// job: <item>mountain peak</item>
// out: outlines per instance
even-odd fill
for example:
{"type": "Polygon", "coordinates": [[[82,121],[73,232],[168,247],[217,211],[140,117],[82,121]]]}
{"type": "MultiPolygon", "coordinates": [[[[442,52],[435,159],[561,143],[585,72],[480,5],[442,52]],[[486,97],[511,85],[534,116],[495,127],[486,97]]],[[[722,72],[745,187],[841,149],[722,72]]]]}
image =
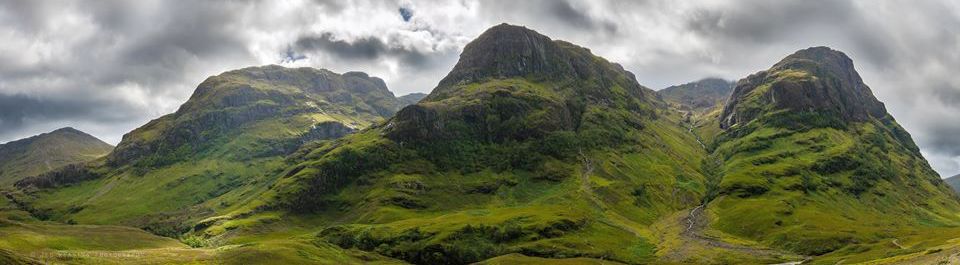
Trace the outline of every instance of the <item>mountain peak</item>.
{"type": "Polygon", "coordinates": [[[437,88],[427,97],[428,101],[446,98],[456,94],[457,89],[452,87],[462,84],[480,83],[490,79],[522,78],[536,82],[548,81],[560,83],[566,81],[584,81],[595,82],[605,86],[619,85],[642,99],[646,89],[638,84],[634,75],[618,64],[610,62],[591,53],[589,49],[561,40],[554,40],[531,29],[521,26],[516,26],[504,23],[490,28],[465,46],[456,65],[439,83],[437,88]]]}
{"type": "Polygon", "coordinates": [[[65,127],[57,129],[48,133],[49,134],[76,134],[93,137],[86,133],[77,129],[67,126],[69,127],[65,127]]]}
{"type": "Polygon", "coordinates": [[[737,124],[745,124],[767,113],[779,110],[787,110],[795,112],[814,112],[836,116],[845,121],[864,121],[870,118],[881,118],[887,115],[883,103],[876,99],[868,86],[864,83],[854,67],[852,60],[841,52],[822,46],[800,50],[786,57],[766,71],[759,72],[739,81],[721,116],[721,127],[728,128],[737,124]]]}
{"type": "Polygon", "coordinates": [[[507,77],[522,76],[537,72],[544,72],[551,66],[547,63],[555,58],[559,51],[559,47],[548,37],[522,26],[509,25],[504,23],[493,27],[489,29],[465,46],[458,62],[452,71],[440,82],[440,86],[451,85],[461,82],[474,82],[487,77],[507,77]]]}
{"type": "Polygon", "coordinates": [[[699,110],[707,110],[723,103],[723,101],[730,93],[733,87],[733,82],[718,78],[705,78],[697,81],[668,87],[658,91],[657,92],[664,100],[678,104],[682,109],[699,110]]]}

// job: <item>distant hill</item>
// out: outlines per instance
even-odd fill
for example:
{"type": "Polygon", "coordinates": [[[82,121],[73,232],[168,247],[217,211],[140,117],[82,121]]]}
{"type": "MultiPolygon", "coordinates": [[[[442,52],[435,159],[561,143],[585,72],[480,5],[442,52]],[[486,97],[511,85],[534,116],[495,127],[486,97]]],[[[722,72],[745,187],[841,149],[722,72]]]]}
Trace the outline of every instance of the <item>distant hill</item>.
{"type": "Polygon", "coordinates": [[[960,174],[944,179],[945,182],[949,185],[958,193],[960,193],[960,174]]]}
{"type": "Polygon", "coordinates": [[[424,93],[412,93],[402,96],[398,97],[402,105],[406,106],[407,105],[411,105],[415,104],[428,95],[424,93]]]}
{"type": "Polygon", "coordinates": [[[656,92],[664,99],[669,102],[677,104],[682,108],[693,110],[703,110],[712,108],[718,105],[722,105],[731,92],[735,84],[729,81],[717,78],[707,78],[698,81],[669,87],[656,92]]]}
{"type": "Polygon", "coordinates": [[[113,146],[102,141],[93,136],[72,128],[67,127],[50,132],[11,142],[0,144],[0,186],[6,186],[26,177],[32,176],[73,163],[89,161],[105,155],[112,150],[113,146]]]}

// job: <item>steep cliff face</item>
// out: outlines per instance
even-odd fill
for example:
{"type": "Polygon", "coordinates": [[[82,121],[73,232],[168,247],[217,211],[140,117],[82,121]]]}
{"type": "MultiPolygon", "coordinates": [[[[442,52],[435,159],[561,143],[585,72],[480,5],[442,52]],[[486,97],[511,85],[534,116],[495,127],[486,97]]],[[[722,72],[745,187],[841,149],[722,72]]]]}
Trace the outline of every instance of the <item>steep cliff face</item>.
{"type": "Polygon", "coordinates": [[[90,135],[70,127],[66,127],[32,137],[0,144],[0,187],[12,184],[24,178],[37,175],[66,165],[94,160],[107,154],[112,150],[112,146],[90,135]]]}
{"type": "Polygon", "coordinates": [[[721,126],[726,128],[751,122],[763,114],[783,110],[798,112],[832,113],[842,120],[861,122],[873,118],[882,118],[887,115],[884,105],[875,98],[868,86],[864,83],[854,68],[852,60],[842,53],[826,47],[814,47],[799,51],[783,59],[768,70],[754,74],[738,82],[721,115],[721,126]]]}

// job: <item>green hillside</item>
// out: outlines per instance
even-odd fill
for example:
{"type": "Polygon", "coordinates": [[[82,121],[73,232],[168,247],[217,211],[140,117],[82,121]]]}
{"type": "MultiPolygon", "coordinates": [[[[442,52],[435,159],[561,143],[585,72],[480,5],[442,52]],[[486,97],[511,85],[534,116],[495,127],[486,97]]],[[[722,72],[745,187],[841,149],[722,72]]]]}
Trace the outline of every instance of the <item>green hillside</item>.
{"type": "Polygon", "coordinates": [[[406,106],[407,105],[411,105],[415,104],[427,96],[427,94],[421,93],[413,93],[398,97],[402,105],[406,106]]]}
{"type": "Polygon", "coordinates": [[[243,68],[211,77],[198,86],[192,97],[174,113],[159,118],[125,135],[114,151],[104,158],[79,166],[70,167],[19,181],[17,185],[24,193],[12,198],[29,205],[36,216],[46,219],[72,223],[126,225],[142,228],[160,235],[176,237],[190,229],[197,221],[223,211],[229,211],[255,198],[273,182],[287,155],[305,143],[337,138],[379,121],[393,114],[401,105],[380,79],[357,72],[338,74],[325,70],[306,68],[289,69],[277,66],[243,68]]]}
{"type": "MultiPolygon", "coordinates": [[[[469,263],[512,253],[554,259],[574,257],[628,263],[646,263],[660,260],[679,261],[683,258],[662,257],[660,251],[682,236],[676,229],[686,223],[675,215],[700,205],[710,186],[703,160],[708,155],[683,125],[681,113],[668,109],[652,90],[638,85],[632,74],[576,45],[550,39],[524,27],[501,25],[490,29],[466,46],[457,65],[423,101],[403,109],[383,125],[311,149],[290,159],[292,163],[263,201],[210,222],[210,226],[194,233],[209,239],[230,241],[274,226],[257,223],[271,216],[317,216],[316,240],[346,248],[368,251],[418,264],[469,263]]],[[[729,260],[773,262],[794,259],[794,255],[777,253],[753,257],[730,251],[706,252],[729,260]]]]}
{"type": "Polygon", "coordinates": [[[906,131],[901,128],[874,97],[855,71],[851,60],[842,53],[825,47],[817,47],[798,51],[767,70],[753,75],[739,82],[720,117],[720,126],[725,129],[711,145],[711,158],[721,165],[722,178],[707,209],[715,219],[711,221],[713,227],[728,234],[804,255],[827,255],[822,260],[853,262],[922,250],[936,239],[945,239],[934,235],[958,226],[960,205],[955,194],[930,167],[906,131]],[[859,255],[855,259],[846,255],[859,255]]]}
{"type": "Polygon", "coordinates": [[[314,147],[289,159],[293,162],[262,202],[214,221],[198,235],[230,240],[231,233],[260,230],[257,219],[279,215],[320,216],[317,241],[368,251],[416,263],[466,263],[516,251],[550,257],[581,256],[641,262],[653,259],[653,235],[643,227],[661,215],[694,205],[704,190],[695,158],[701,155],[692,137],[677,124],[679,114],[655,110],[665,104],[655,99],[652,91],[637,84],[631,74],[580,47],[561,41],[555,41],[523,27],[500,25],[487,31],[466,47],[458,64],[431,94],[417,104],[405,108],[386,123],[339,140],[314,147]],[[673,147],[671,151],[641,144],[655,142],[673,147]],[[650,191],[637,190],[642,184],[651,186],[650,191]],[[625,242],[631,246],[625,249],[614,247],[625,242]]]}
{"type": "Polygon", "coordinates": [[[112,150],[112,146],[90,135],[72,128],[67,127],[50,132],[23,139],[0,144],[0,187],[9,186],[15,182],[26,177],[34,176],[47,171],[70,164],[89,161],[104,156],[112,150]]]}

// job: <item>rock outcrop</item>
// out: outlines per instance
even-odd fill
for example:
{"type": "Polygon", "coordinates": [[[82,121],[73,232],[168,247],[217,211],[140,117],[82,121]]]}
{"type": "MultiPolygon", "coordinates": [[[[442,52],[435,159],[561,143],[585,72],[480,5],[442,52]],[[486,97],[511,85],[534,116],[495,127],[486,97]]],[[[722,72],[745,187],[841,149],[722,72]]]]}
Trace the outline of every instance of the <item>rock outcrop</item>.
{"type": "Polygon", "coordinates": [[[641,126],[640,116],[655,115],[650,106],[657,100],[651,90],[638,84],[633,74],[625,70],[621,66],[594,55],[588,49],[558,40],[553,40],[525,27],[502,24],[490,28],[466,46],[456,65],[432,93],[417,104],[402,109],[387,125],[388,137],[400,141],[408,141],[465,138],[478,138],[487,141],[521,140],[540,137],[550,132],[560,130],[576,130],[581,127],[587,107],[610,108],[624,108],[633,112],[609,118],[636,127],[641,126]]]}
{"type": "Polygon", "coordinates": [[[775,110],[786,110],[794,112],[811,112],[828,113],[847,121],[864,121],[871,117],[879,118],[886,116],[886,110],[883,104],[874,97],[870,89],[855,70],[851,59],[841,52],[825,47],[814,47],[799,51],[787,57],[768,70],[759,72],[739,81],[725,107],[721,116],[721,127],[728,128],[738,124],[745,124],[757,118],[763,113],[769,113],[775,110]]]}

